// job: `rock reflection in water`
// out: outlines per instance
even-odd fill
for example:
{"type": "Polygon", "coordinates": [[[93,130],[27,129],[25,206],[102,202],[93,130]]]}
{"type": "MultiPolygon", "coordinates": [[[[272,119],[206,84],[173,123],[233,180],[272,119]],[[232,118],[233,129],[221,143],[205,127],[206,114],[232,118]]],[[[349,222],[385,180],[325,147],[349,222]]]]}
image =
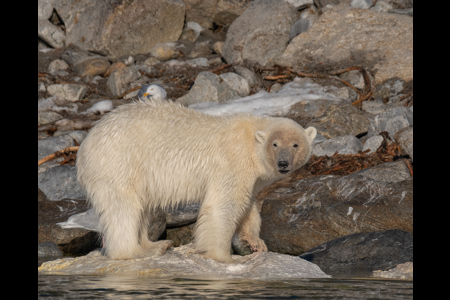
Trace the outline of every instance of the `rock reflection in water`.
{"type": "Polygon", "coordinates": [[[166,279],[131,276],[77,276],[39,275],[38,280],[38,298],[91,299],[151,299],[155,298],[162,299],[295,299],[299,298],[334,299],[413,299],[413,281],[401,281],[366,279],[308,279],[284,281],[219,280],[175,278],[166,279]]]}

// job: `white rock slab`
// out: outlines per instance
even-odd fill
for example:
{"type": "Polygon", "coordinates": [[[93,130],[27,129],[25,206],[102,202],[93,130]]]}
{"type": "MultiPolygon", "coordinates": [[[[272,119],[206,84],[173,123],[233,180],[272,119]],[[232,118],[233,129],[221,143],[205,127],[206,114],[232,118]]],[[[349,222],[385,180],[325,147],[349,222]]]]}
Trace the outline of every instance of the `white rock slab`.
{"type": "Polygon", "coordinates": [[[316,265],[298,257],[270,252],[254,253],[249,261],[244,264],[222,264],[210,259],[206,259],[194,253],[191,244],[169,250],[165,255],[140,259],[128,260],[112,260],[102,255],[100,251],[94,251],[85,256],[76,258],[66,258],[44,263],[38,269],[39,274],[61,274],[84,275],[125,274],[141,275],[155,277],[190,277],[214,279],[248,278],[255,279],[283,279],[306,278],[330,278],[316,265]]]}

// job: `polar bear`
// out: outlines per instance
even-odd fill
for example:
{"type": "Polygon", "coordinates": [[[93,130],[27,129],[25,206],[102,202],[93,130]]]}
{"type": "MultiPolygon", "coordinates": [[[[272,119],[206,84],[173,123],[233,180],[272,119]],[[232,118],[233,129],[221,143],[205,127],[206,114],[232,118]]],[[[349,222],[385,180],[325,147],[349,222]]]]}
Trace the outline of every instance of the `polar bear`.
{"type": "Polygon", "coordinates": [[[151,242],[148,238],[149,216],[152,210],[170,208],[182,203],[200,202],[201,206],[194,236],[194,246],[197,253],[223,263],[244,263],[248,258],[233,259],[230,254],[232,236],[236,233],[247,242],[254,251],[268,251],[264,241],[259,238],[261,220],[253,196],[264,187],[288,175],[305,164],[310,159],[312,143],[316,135],[316,129],[312,127],[305,129],[290,119],[239,114],[227,116],[215,116],[207,115],[174,103],[147,101],[139,101],[131,104],[122,105],[106,115],[94,126],[80,146],[77,156],[78,180],[87,193],[88,199],[99,218],[100,228],[105,240],[105,252],[111,259],[131,259],[163,254],[171,245],[170,241],[151,242]]]}

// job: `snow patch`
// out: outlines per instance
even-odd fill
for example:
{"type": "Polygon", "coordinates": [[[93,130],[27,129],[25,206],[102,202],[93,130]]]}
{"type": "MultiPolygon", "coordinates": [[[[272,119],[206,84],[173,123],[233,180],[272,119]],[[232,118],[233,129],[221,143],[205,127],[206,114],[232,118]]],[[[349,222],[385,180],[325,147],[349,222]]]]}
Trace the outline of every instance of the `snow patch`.
{"type": "Polygon", "coordinates": [[[204,113],[212,115],[227,115],[237,113],[248,113],[256,115],[271,116],[276,116],[280,117],[286,115],[290,112],[291,106],[300,101],[327,100],[341,101],[342,99],[327,91],[334,90],[330,87],[324,87],[314,83],[308,79],[297,78],[292,82],[287,84],[280,90],[274,93],[269,93],[265,91],[261,91],[253,95],[233,100],[220,104],[216,102],[210,102],[196,103],[189,106],[189,107],[204,113]]]}

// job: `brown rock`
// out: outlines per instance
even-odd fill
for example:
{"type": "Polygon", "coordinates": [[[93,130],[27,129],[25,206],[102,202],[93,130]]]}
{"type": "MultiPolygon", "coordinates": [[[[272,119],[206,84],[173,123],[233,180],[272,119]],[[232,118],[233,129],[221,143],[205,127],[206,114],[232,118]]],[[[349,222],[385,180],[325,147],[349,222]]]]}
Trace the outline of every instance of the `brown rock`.
{"type": "Polygon", "coordinates": [[[81,76],[95,76],[104,74],[109,68],[111,66],[110,62],[106,59],[101,57],[93,57],[85,59],[84,59],[75,63],[73,67],[73,71],[77,74],[81,76]]]}
{"type": "Polygon", "coordinates": [[[357,232],[369,232],[396,229],[413,232],[413,181],[405,162],[399,161],[392,163],[387,163],[345,176],[336,176],[324,175],[310,178],[290,183],[275,184],[260,193],[264,195],[261,213],[262,220],[261,237],[266,243],[270,251],[298,255],[312,248],[331,240],[357,232]],[[272,189],[268,195],[268,189],[272,189]]]}
{"type": "Polygon", "coordinates": [[[106,72],[105,71],[104,77],[108,77],[117,70],[120,69],[127,68],[127,67],[124,63],[120,62],[116,62],[111,65],[106,72]]]}
{"type": "MultiPolygon", "coordinates": [[[[61,251],[66,255],[76,256],[85,255],[94,250],[102,247],[102,242],[101,237],[98,233],[94,232],[90,232],[86,231],[84,235],[77,237],[73,239],[68,243],[64,244],[60,244],[58,245],[61,251]]],[[[73,229],[62,229],[65,230],[75,230],[73,229]]],[[[83,229],[78,229],[81,230],[83,229]]]]}
{"type": "Polygon", "coordinates": [[[179,247],[179,246],[188,244],[192,242],[193,242],[193,234],[195,226],[195,224],[190,224],[192,225],[181,226],[183,227],[172,228],[168,228],[166,231],[166,236],[164,239],[173,241],[172,242],[174,247],[179,247]]]}

